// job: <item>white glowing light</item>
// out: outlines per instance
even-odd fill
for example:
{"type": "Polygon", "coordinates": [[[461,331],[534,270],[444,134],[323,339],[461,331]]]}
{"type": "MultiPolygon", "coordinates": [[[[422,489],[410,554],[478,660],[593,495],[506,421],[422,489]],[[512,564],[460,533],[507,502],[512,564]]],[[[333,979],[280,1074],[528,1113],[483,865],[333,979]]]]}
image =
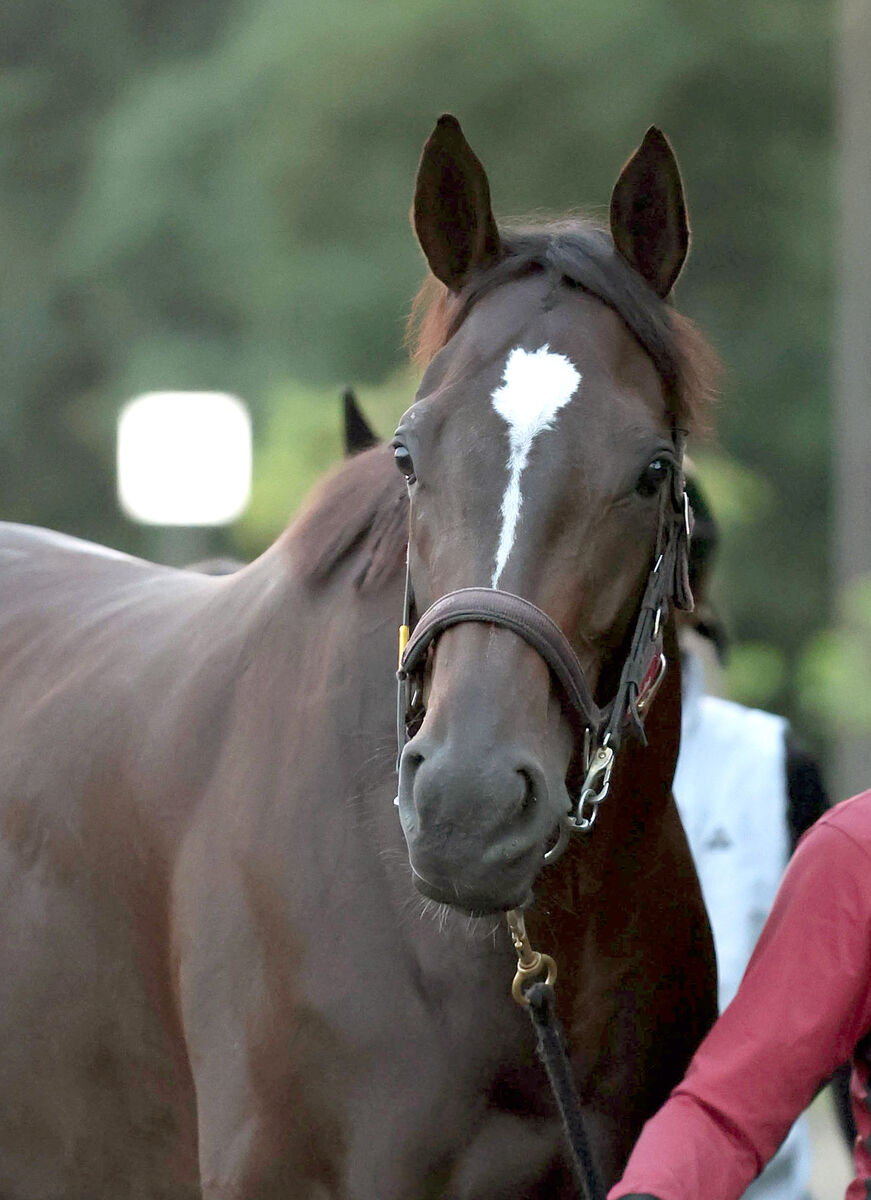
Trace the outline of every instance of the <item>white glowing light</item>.
{"type": "Polygon", "coordinates": [[[129,402],[119,414],[117,440],[117,481],[119,502],[126,515],[143,524],[183,526],[212,526],[228,524],[244,513],[250,495],[252,446],[250,414],[242,401],[225,393],[182,391],[148,393],[129,402]]]}

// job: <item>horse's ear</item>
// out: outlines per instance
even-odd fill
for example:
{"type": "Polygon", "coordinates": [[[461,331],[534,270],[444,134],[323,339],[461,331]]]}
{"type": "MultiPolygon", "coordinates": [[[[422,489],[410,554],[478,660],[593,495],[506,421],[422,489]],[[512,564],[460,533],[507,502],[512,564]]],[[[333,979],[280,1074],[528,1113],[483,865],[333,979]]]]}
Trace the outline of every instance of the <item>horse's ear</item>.
{"type": "Polygon", "coordinates": [[[488,180],[483,167],[466,140],[457,119],[449,114],[442,114],[424,147],[418,171],[412,213],[414,229],[433,274],[451,290],[458,291],[474,271],[498,259],[501,253],[499,233],[491,210],[488,180]]]}
{"type": "Polygon", "coordinates": [[[642,143],[623,168],[612,193],[610,208],[610,225],[614,242],[624,259],[647,280],[661,297],[666,297],[676,281],[686,257],[689,243],[689,231],[682,183],[677,162],[669,142],[659,129],[652,126],[647,132],[642,143]]]}
{"type": "Polygon", "coordinates": [[[354,390],[349,387],[342,392],[343,412],[343,434],[345,457],[349,457],[357,453],[370,448],[378,443],[379,439],[372,429],[359,405],[354,390]]]}

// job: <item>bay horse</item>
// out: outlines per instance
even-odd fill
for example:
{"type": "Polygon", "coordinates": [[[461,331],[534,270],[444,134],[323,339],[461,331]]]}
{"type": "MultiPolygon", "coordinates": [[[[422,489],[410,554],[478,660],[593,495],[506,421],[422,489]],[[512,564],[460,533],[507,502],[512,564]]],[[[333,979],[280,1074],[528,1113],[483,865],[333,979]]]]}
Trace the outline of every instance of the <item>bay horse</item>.
{"type": "Polygon", "coordinates": [[[687,225],[678,167],[663,135],[652,129],[618,178],[611,201],[611,233],[577,220],[512,232],[495,224],[486,176],[453,117],[442,117],[425,146],[417,178],[413,223],[433,275],[419,302],[418,355],[429,364],[392,447],[376,446],[342,465],[262,558],[226,578],[174,571],[48,532],[8,524],[0,536],[0,1023],[0,1194],[6,1200],[288,1200],[493,1200],[573,1195],[561,1133],[525,1015],[508,994],[515,959],[499,913],[526,905],[531,934],[562,968],[556,994],[602,1176],[615,1179],[644,1120],[666,1096],[715,1013],[713,952],[697,881],[669,788],[678,747],[680,690],[673,621],[661,606],[655,627],[670,665],[641,737],[623,739],[594,831],[571,837],[560,862],[544,866],[573,808],[579,732],[561,680],[530,641],[496,622],[470,619],[441,629],[420,658],[401,723],[403,747],[397,796],[394,668],[406,573],[418,614],[456,588],[513,594],[557,628],[597,703],[608,704],[629,658],[664,519],[681,496],[680,432],[705,419],[704,345],[666,300],[687,252],[687,225]]]}

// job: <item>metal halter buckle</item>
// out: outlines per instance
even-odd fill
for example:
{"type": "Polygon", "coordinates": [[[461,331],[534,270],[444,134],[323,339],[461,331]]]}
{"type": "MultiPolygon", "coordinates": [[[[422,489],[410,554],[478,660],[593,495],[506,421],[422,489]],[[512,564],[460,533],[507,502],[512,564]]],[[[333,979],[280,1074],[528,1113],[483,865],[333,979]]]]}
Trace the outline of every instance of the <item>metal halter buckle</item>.
{"type": "Polygon", "coordinates": [[[614,762],[614,751],[606,742],[596,750],[589,765],[580,794],[576,810],[566,818],[566,823],[574,832],[590,832],[595,822],[599,807],[608,794],[614,762]]]}
{"type": "Polygon", "coordinates": [[[642,688],[637,698],[636,706],[639,717],[644,718],[663,680],[667,670],[667,661],[664,654],[660,653],[655,661],[655,674],[650,678],[653,665],[644,679],[648,682],[642,681],[642,688]]]}

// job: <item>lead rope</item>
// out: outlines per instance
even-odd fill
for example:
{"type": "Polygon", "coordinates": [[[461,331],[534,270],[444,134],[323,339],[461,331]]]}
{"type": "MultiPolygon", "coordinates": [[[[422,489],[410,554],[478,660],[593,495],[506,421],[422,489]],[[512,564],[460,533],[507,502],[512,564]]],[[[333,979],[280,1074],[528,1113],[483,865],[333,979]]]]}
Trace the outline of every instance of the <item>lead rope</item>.
{"type": "Polygon", "coordinates": [[[517,909],[506,911],[506,919],[517,955],[517,968],[511,988],[511,994],[517,1004],[527,1009],[535,1032],[537,1054],[545,1069],[558,1109],[568,1150],[572,1172],[582,1200],[606,1200],[606,1195],[584,1125],[581,1105],[568,1055],[563,1031],[555,1011],[554,986],[557,976],[557,967],[553,957],[533,949],[527,935],[523,913],[517,909]],[[533,982],[524,991],[524,984],[546,973],[545,982],[533,982]]]}

